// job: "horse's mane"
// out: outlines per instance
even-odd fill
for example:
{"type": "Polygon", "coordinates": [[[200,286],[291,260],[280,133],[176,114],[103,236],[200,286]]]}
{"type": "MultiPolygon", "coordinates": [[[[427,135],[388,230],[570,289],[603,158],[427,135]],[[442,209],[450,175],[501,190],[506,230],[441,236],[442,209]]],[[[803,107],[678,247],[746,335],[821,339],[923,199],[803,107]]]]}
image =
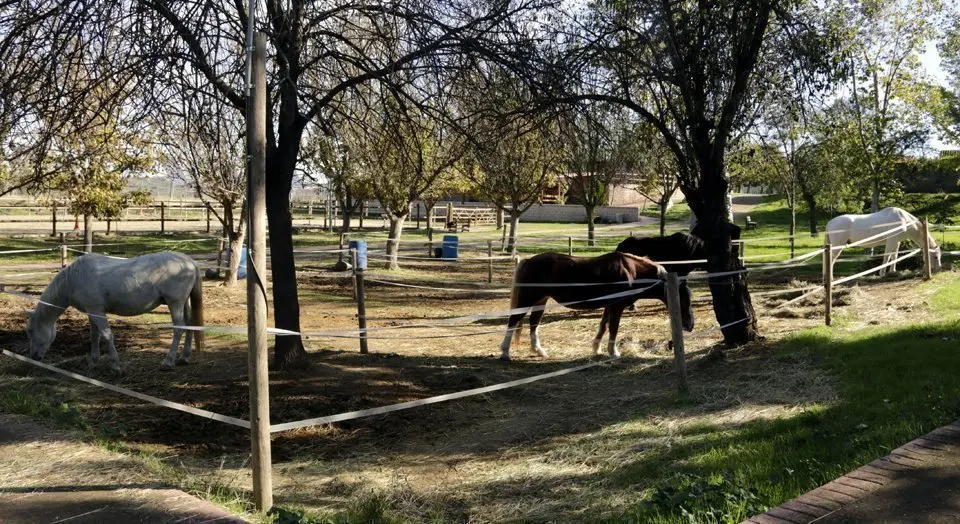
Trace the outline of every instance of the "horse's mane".
{"type": "Polygon", "coordinates": [[[71,275],[76,272],[79,265],[75,261],[56,273],[56,274],[44,290],[40,298],[42,301],[59,306],[65,306],[70,284],[71,275]]]}

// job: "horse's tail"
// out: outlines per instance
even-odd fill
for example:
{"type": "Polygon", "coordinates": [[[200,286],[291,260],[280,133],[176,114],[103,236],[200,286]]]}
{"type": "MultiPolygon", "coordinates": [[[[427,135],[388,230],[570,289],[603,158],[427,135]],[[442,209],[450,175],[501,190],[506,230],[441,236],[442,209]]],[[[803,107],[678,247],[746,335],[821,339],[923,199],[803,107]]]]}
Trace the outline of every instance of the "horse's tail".
{"type": "MultiPolygon", "coordinates": [[[[202,282],[202,274],[200,269],[195,266],[195,282],[190,294],[190,305],[191,309],[190,320],[190,326],[204,327],[203,303],[202,282]]],[[[204,333],[201,329],[193,332],[196,349],[201,352],[204,348],[204,333]]]]}
{"type": "MultiPolygon", "coordinates": [[[[510,310],[517,309],[519,303],[518,288],[517,284],[521,274],[521,272],[527,260],[520,260],[517,265],[514,274],[513,284],[511,290],[510,310]]],[[[522,330],[522,321],[515,327],[514,336],[514,343],[519,343],[522,330]]]]}

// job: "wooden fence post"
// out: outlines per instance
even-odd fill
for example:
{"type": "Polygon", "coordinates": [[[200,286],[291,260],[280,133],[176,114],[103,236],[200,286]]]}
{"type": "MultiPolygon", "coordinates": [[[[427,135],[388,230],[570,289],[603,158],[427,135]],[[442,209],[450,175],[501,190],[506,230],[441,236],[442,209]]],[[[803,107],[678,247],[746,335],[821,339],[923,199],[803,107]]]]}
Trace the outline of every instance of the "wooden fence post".
{"type": "Polygon", "coordinates": [[[61,233],[59,233],[60,246],[61,268],[64,268],[67,264],[67,253],[68,255],[67,246],[65,240],[65,235],[62,231],[61,233]]]}
{"type": "Polygon", "coordinates": [[[568,254],[569,256],[573,256],[573,241],[572,236],[568,236],[568,254]]]}
{"type": "Polygon", "coordinates": [[[823,281],[825,296],[824,302],[825,312],[825,326],[831,326],[832,294],[833,266],[833,257],[831,244],[827,242],[824,247],[823,260],[823,281]]]}
{"type": "Polygon", "coordinates": [[[493,269],[493,260],[492,256],[493,254],[492,240],[488,240],[488,249],[487,253],[488,257],[488,283],[492,283],[493,269]]]}
{"type": "Polygon", "coordinates": [[[929,237],[929,227],[928,220],[925,216],[922,220],[922,238],[923,260],[924,269],[923,270],[923,280],[930,280],[932,276],[932,272],[929,237]]]}
{"type": "Polygon", "coordinates": [[[670,272],[667,276],[667,303],[669,312],[671,331],[672,344],[675,357],[675,368],[678,384],[678,388],[681,393],[686,393],[689,389],[685,361],[684,340],[679,290],[679,279],[676,273],[670,272]]]}
{"type": "Polygon", "coordinates": [[[53,203],[52,208],[52,232],[51,236],[56,238],[57,234],[57,208],[56,203],[53,203]]]}
{"type": "Polygon", "coordinates": [[[365,306],[364,270],[358,266],[356,249],[351,249],[351,255],[353,264],[354,282],[357,306],[360,348],[360,354],[368,354],[368,345],[366,329],[365,306]]]}
{"type": "Polygon", "coordinates": [[[741,239],[738,244],[738,251],[740,262],[741,267],[745,267],[746,262],[745,259],[745,248],[746,246],[745,242],[741,239]]]}
{"type": "Polygon", "coordinates": [[[248,368],[254,505],[261,511],[268,511],[273,505],[269,399],[268,350],[266,324],[266,196],[265,192],[266,126],[266,35],[257,33],[255,38],[248,38],[248,45],[253,43],[252,60],[249,69],[247,124],[248,180],[248,258],[247,297],[248,319],[248,368]]]}
{"type": "Polygon", "coordinates": [[[161,234],[165,234],[165,215],[166,209],[165,204],[162,200],[160,203],[160,210],[161,234]]]}

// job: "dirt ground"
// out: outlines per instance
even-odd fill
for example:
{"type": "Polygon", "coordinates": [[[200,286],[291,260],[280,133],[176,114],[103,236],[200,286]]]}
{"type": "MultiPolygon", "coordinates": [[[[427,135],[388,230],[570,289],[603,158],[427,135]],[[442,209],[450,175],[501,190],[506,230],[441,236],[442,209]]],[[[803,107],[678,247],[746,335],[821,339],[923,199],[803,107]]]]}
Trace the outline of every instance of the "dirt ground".
{"type": "Polygon", "coordinates": [[[216,507],[160,482],[137,459],[108,451],[100,447],[82,442],[74,432],[49,429],[21,417],[0,413],[0,520],[7,524],[34,524],[44,522],[98,523],[115,522],[144,524],[235,523],[243,522],[216,507]]]}
{"type": "MultiPolygon", "coordinates": [[[[684,429],[701,424],[740,424],[750,420],[780,416],[835,399],[832,381],[810,360],[766,352],[766,342],[728,351],[720,361],[704,357],[720,340],[719,332],[696,333],[686,341],[692,391],[687,401],[677,405],[671,352],[666,345],[669,329],[663,304],[646,300],[623,319],[620,341],[623,360],[578,373],[494,393],[375,417],[276,434],[273,443],[276,503],[314,508],[339,508],[370,493],[384,494],[414,520],[439,516],[449,521],[496,522],[506,519],[565,520],[622,510],[639,499],[641,492],[610,480],[623,460],[639,460],[684,438],[684,429]]],[[[383,330],[370,340],[370,354],[360,355],[356,338],[307,338],[311,367],[296,373],[271,372],[271,421],[280,423],[430,397],[554,371],[594,359],[590,349],[600,312],[547,311],[539,335],[550,357],[544,361],[530,351],[526,335],[512,350],[513,362],[497,361],[504,320],[496,318],[458,327],[383,330]]],[[[244,491],[250,489],[247,431],[154,406],[57,377],[5,358],[0,361],[0,381],[26,390],[40,384],[79,410],[84,420],[100,434],[158,456],[206,482],[244,491]]],[[[46,362],[158,397],[240,418],[248,418],[245,341],[241,337],[207,334],[207,348],[189,365],[168,373],[158,372],[170,331],[134,324],[169,320],[160,314],[114,325],[124,373],[119,378],[102,368],[88,369],[84,358],[89,346],[86,318],[71,310],[59,321],[59,334],[46,362]]],[[[371,282],[366,290],[369,327],[429,324],[439,319],[509,309],[508,294],[475,291],[453,292],[395,287],[371,282]]],[[[836,295],[834,316],[849,325],[917,320],[927,314],[915,289],[917,278],[869,279],[836,295]]],[[[312,269],[301,274],[302,327],[306,331],[348,330],[357,327],[351,280],[312,269]]],[[[758,296],[754,300],[762,333],[771,341],[797,330],[822,324],[822,299],[816,297],[777,311],[773,308],[794,295],[758,296]]],[[[371,270],[369,278],[462,288],[486,279],[486,263],[410,262],[395,276],[371,270]]],[[[205,289],[207,325],[242,326],[246,321],[244,286],[228,289],[209,283],[205,289]]],[[[0,346],[25,349],[23,298],[0,297],[0,346]]],[[[751,278],[754,293],[806,285],[785,272],[751,278]]],[[[716,326],[705,287],[696,287],[697,332],[716,326]]],[[[512,263],[498,263],[494,288],[504,288],[512,273],[512,263]]],[[[309,267],[324,267],[327,261],[313,261],[309,267]]],[[[26,290],[39,295],[40,286],[26,290]]]]}

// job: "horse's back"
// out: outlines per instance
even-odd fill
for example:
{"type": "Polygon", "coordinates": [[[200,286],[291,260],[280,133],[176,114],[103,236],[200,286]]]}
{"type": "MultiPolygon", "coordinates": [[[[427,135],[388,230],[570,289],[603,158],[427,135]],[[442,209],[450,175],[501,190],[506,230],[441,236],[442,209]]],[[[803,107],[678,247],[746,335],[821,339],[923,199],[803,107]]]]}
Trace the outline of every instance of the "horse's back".
{"type": "MultiPolygon", "coordinates": [[[[901,225],[912,225],[918,222],[915,216],[898,207],[887,207],[874,213],[866,214],[847,214],[838,216],[828,221],[826,229],[826,236],[831,245],[839,245],[851,242],[855,242],[865,239],[901,225]]],[[[886,240],[882,238],[876,242],[865,244],[865,248],[883,244],[886,240]]]]}
{"type": "Polygon", "coordinates": [[[592,257],[578,257],[554,252],[542,253],[524,260],[517,276],[519,283],[555,283],[559,284],[570,283],[605,283],[615,281],[623,281],[639,278],[656,278],[661,268],[656,263],[647,258],[623,252],[615,251],[592,257]]]}
{"type": "Polygon", "coordinates": [[[93,254],[86,254],[70,265],[71,277],[71,303],[83,312],[92,308],[122,315],[135,315],[151,310],[160,304],[183,300],[189,295],[195,284],[199,271],[194,261],[184,254],[175,252],[163,252],[144,255],[129,259],[119,259],[93,254]]]}

